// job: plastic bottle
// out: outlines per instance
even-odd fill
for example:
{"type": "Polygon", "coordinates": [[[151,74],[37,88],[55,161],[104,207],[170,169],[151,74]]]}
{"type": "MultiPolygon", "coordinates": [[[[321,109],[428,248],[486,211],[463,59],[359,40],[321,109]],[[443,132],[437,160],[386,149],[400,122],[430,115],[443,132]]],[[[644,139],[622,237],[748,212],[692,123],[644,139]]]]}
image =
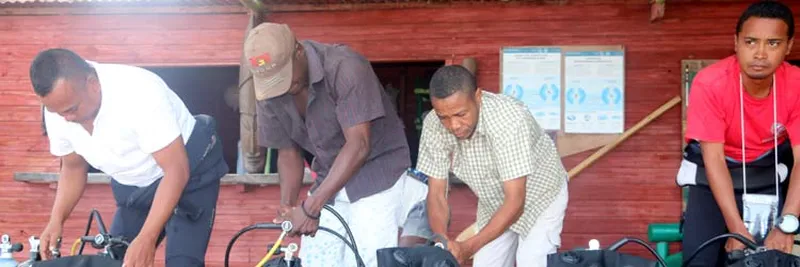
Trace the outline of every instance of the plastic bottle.
{"type": "Polygon", "coordinates": [[[0,242],[0,267],[17,267],[18,262],[13,258],[13,253],[21,251],[23,248],[22,244],[18,243],[14,244],[11,244],[10,237],[4,234],[0,242]]]}

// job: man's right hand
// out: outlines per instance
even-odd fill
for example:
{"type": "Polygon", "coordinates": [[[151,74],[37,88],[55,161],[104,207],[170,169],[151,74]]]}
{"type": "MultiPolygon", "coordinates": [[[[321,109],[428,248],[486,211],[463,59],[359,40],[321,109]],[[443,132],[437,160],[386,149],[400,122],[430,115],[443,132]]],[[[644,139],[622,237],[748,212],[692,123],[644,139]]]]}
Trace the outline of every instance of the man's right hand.
{"type": "Polygon", "coordinates": [[[40,241],[39,250],[41,256],[43,260],[48,260],[52,258],[51,249],[59,248],[60,244],[59,244],[63,228],[63,225],[59,223],[50,221],[42,233],[40,237],[40,241]]]}
{"type": "MultiPolygon", "coordinates": [[[[742,250],[746,248],[745,244],[742,243],[738,240],[734,238],[728,238],[725,246],[726,252],[730,252],[734,250],[742,250]]],[[[739,234],[751,241],[754,241],[754,239],[747,229],[746,229],[743,224],[741,228],[729,232],[739,234]]]]}

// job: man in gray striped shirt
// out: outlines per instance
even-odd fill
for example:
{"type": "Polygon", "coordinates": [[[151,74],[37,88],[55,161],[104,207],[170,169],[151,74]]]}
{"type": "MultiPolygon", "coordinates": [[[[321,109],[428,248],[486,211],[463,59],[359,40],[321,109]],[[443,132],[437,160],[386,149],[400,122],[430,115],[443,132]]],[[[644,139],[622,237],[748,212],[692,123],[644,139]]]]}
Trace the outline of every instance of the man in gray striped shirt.
{"type": "Polygon", "coordinates": [[[407,176],[406,171],[410,166],[410,155],[401,120],[366,58],[344,45],[326,44],[310,41],[297,41],[288,26],[282,24],[264,23],[249,31],[244,50],[253,74],[257,100],[258,140],[260,146],[278,149],[278,171],[281,181],[281,215],[294,224],[292,235],[302,235],[300,257],[306,267],[329,266],[357,266],[353,255],[343,242],[330,234],[314,235],[320,225],[345,234],[342,224],[329,212],[320,213],[324,204],[330,204],[344,219],[352,231],[359,253],[367,267],[376,267],[376,249],[397,246],[399,230],[414,205],[425,198],[428,188],[420,181],[407,176]],[[311,167],[319,176],[305,200],[297,202],[304,168],[301,150],[309,151],[315,157],[311,167]]]}
{"type": "Polygon", "coordinates": [[[474,76],[462,66],[453,65],[440,68],[432,78],[430,88],[432,105],[435,111],[424,118],[417,169],[428,176],[429,192],[427,202],[430,226],[435,233],[446,237],[448,208],[446,197],[448,172],[452,172],[472,189],[478,198],[477,218],[478,234],[462,242],[450,240],[448,248],[461,263],[474,254],[473,267],[511,267],[515,266],[536,267],[545,267],[548,254],[557,252],[568,198],[567,187],[567,174],[552,140],[539,126],[525,105],[512,97],[483,91],[477,88],[474,76]]]}

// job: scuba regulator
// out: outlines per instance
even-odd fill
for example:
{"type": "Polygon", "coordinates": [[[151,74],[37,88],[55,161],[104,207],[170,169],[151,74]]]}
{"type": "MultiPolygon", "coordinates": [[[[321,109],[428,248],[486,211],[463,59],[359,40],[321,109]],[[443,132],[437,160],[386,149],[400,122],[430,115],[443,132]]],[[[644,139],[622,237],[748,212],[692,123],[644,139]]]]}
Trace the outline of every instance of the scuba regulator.
{"type": "Polygon", "coordinates": [[[13,257],[13,253],[21,252],[23,249],[23,245],[20,243],[16,243],[12,244],[10,238],[7,234],[3,234],[0,243],[0,267],[16,267],[18,263],[13,257]]]}

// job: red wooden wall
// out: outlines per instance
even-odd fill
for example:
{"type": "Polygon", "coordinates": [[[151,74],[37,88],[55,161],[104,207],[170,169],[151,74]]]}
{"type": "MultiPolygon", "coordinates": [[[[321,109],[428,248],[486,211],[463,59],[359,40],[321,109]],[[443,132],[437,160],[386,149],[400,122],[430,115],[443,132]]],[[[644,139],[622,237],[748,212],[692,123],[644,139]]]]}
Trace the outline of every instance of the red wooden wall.
{"type": "MultiPolygon", "coordinates": [[[[446,8],[357,11],[279,13],[271,15],[271,20],[289,23],[300,38],[349,44],[374,61],[441,60],[459,63],[463,57],[477,57],[479,84],[489,90],[496,91],[498,86],[498,51],[501,46],[524,45],[626,45],[626,126],[630,127],[660,105],[680,93],[680,60],[688,58],[720,58],[731,54],[735,22],[747,3],[668,2],[665,22],[648,24],[649,8],[645,1],[607,1],[576,1],[562,6],[482,5],[446,8]]],[[[243,14],[165,15],[143,15],[0,16],[0,109],[0,232],[9,233],[15,241],[24,241],[30,234],[38,234],[47,222],[55,191],[46,185],[34,185],[12,181],[14,172],[57,171],[58,161],[47,153],[47,140],[41,135],[39,105],[27,78],[28,64],[37,51],[52,46],[68,47],[93,60],[139,64],[237,64],[247,18],[243,14]]],[[[673,179],[678,165],[680,144],[680,108],[674,108],[586,170],[570,183],[570,200],[563,236],[564,247],[585,246],[588,239],[597,238],[606,245],[625,235],[646,238],[647,223],[678,221],[681,197],[673,179]]],[[[210,266],[220,266],[227,241],[240,228],[250,223],[272,220],[279,196],[277,187],[267,187],[244,193],[236,185],[222,188],[216,225],[208,255],[210,266]]],[[[109,223],[114,207],[108,186],[91,186],[67,223],[65,231],[65,248],[82,231],[91,207],[101,210],[109,223]]],[[[243,237],[234,250],[233,259],[253,265],[265,251],[267,243],[275,239],[274,233],[258,233],[243,237]]],[[[464,188],[459,188],[453,196],[454,218],[453,235],[474,221],[475,198],[464,188]]],[[[589,152],[567,158],[563,161],[569,169],[587,156],[589,152]]]]}

